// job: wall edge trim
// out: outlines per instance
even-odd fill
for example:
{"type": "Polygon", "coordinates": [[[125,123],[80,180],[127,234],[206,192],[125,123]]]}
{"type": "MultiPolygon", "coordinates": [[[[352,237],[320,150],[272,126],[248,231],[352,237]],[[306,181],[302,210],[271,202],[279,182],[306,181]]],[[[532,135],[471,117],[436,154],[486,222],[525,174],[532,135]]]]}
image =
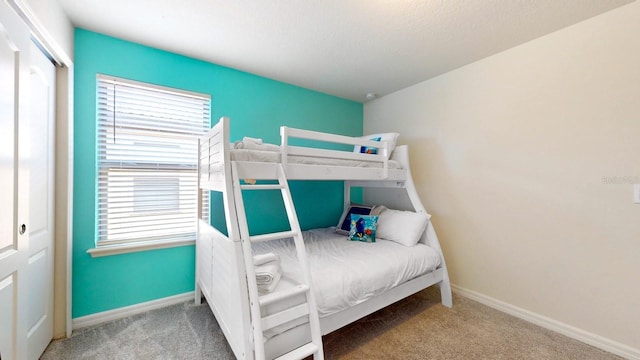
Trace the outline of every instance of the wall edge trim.
{"type": "Polygon", "coordinates": [[[162,298],[119,308],[97,313],[75,318],[72,320],[73,330],[75,330],[86,327],[96,325],[134,315],[187,301],[194,299],[194,291],[184,293],[162,298]]]}
{"type": "Polygon", "coordinates": [[[454,293],[463,297],[473,300],[497,310],[542,327],[556,332],[613,354],[632,360],[640,360],[640,350],[618,342],[564,323],[542,315],[516,306],[499,300],[475,291],[453,284],[452,289],[454,293]]]}

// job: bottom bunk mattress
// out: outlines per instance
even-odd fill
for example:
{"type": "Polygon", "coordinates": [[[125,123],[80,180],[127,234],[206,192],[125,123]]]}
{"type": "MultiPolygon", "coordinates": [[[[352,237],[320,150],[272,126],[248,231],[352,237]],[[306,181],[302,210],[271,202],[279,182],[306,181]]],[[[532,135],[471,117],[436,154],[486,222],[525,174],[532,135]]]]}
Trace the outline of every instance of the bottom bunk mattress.
{"type": "MultiPolygon", "coordinates": [[[[334,314],[370,299],[396,286],[421,275],[434,271],[442,263],[439,254],[432,248],[423,244],[408,247],[392,241],[379,239],[373,243],[368,243],[348,240],[347,236],[336,233],[334,228],[322,228],[303,232],[307,254],[319,316],[324,317],[334,314]]],[[[281,257],[282,277],[275,292],[302,280],[302,273],[298,264],[294,242],[290,238],[255,244],[253,246],[254,254],[276,253],[281,257]]]]}

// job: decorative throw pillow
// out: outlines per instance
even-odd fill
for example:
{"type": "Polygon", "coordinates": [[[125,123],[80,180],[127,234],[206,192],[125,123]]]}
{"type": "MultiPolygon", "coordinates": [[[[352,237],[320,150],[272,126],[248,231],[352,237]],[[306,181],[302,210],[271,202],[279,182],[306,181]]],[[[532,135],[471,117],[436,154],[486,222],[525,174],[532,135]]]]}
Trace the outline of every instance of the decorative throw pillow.
{"type": "MultiPolygon", "coordinates": [[[[389,158],[392,152],[395,148],[397,139],[400,133],[391,132],[393,133],[382,133],[363,136],[361,137],[363,138],[375,141],[386,141],[388,144],[388,150],[387,159],[389,158]]],[[[356,145],[354,148],[354,152],[361,153],[368,153],[377,154],[379,149],[374,148],[356,145]],[[367,152],[369,151],[376,151],[374,152],[367,152]]]]}
{"type": "Polygon", "coordinates": [[[352,214],[363,215],[370,215],[373,208],[374,207],[355,204],[351,204],[346,207],[342,214],[335,232],[345,235],[348,235],[350,231],[350,220],[352,214]]]}
{"type": "Polygon", "coordinates": [[[348,239],[354,241],[375,242],[376,230],[377,226],[378,216],[374,215],[359,215],[355,214],[351,216],[350,226],[350,230],[348,239]]]}
{"type": "MultiPolygon", "coordinates": [[[[360,149],[360,153],[373,154],[377,154],[378,152],[378,148],[374,147],[361,146],[360,149]]],[[[380,142],[381,141],[381,137],[375,137],[370,139],[371,140],[380,142]]]]}

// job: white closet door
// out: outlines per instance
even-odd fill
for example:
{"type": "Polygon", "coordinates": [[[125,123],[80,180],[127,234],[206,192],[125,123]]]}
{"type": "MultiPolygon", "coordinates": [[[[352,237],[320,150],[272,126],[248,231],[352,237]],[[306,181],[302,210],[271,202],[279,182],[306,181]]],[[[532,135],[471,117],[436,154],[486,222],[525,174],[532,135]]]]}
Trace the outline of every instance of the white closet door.
{"type": "Polygon", "coordinates": [[[0,359],[27,359],[27,289],[26,284],[29,241],[28,221],[29,213],[29,193],[28,142],[17,141],[28,132],[28,98],[30,35],[29,30],[5,1],[0,1],[0,359]]]}
{"type": "Polygon", "coordinates": [[[54,249],[54,168],[55,148],[54,143],[55,121],[55,66],[32,42],[31,46],[30,87],[29,101],[30,105],[29,163],[31,174],[29,189],[30,194],[29,229],[29,251],[27,276],[28,330],[27,337],[28,359],[35,360],[43,353],[53,336],[53,271],[54,249]]]}

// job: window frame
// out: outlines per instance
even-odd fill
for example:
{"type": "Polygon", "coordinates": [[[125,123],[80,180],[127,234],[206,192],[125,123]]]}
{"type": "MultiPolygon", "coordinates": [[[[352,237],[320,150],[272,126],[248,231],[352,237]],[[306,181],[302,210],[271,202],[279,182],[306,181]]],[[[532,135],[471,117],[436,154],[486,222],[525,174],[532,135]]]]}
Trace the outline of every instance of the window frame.
{"type": "MultiPolygon", "coordinates": [[[[197,140],[200,134],[182,134],[178,131],[171,134],[184,139],[177,140],[178,147],[183,146],[188,149],[195,148],[194,158],[187,152],[188,163],[182,163],[178,158],[169,161],[165,158],[154,159],[156,155],[139,155],[152,146],[148,143],[137,145],[134,140],[129,146],[137,151],[139,156],[131,160],[119,160],[106,142],[109,136],[101,136],[101,132],[106,133],[111,129],[114,138],[117,127],[123,123],[128,126],[155,111],[168,108],[161,101],[159,106],[154,106],[152,102],[143,101],[140,106],[150,112],[137,114],[121,112],[119,116],[131,118],[135,120],[119,120],[117,110],[107,111],[108,106],[101,102],[101,88],[113,84],[113,89],[106,90],[118,94],[117,86],[122,85],[131,89],[141,89],[140,92],[152,92],[156,97],[165,93],[167,97],[202,100],[202,111],[181,124],[187,125],[191,122],[190,130],[197,129],[201,117],[203,122],[202,135],[209,129],[211,120],[211,95],[100,74],[96,74],[96,228],[95,247],[86,251],[93,257],[189,245],[194,244],[197,233],[198,219],[208,220],[209,210],[209,193],[198,191],[198,165],[197,140]],[[177,210],[186,205],[180,199],[182,191],[187,191],[189,199],[195,198],[195,209],[190,209],[193,205],[190,200],[184,200],[190,205],[188,211],[182,211],[185,220],[192,211],[193,225],[193,233],[187,231],[191,225],[187,219],[177,227],[183,230],[179,235],[172,234],[169,229],[162,235],[139,238],[108,238],[109,228],[109,188],[113,184],[109,179],[109,171],[121,171],[127,174],[116,180],[115,184],[121,184],[123,177],[131,177],[131,184],[128,189],[130,206],[132,213],[144,207],[135,200],[147,196],[135,191],[138,186],[151,186],[153,177],[135,176],[138,172],[163,172],[172,183],[167,185],[173,189],[175,183],[180,188],[175,197],[179,201],[174,204],[173,196],[159,196],[169,202],[164,205],[153,204],[147,212],[157,215],[174,211],[170,206],[178,205],[177,210]],[[111,114],[114,126],[105,125],[105,112],[111,114]],[[183,142],[192,138],[195,143],[183,142]],[[186,185],[178,185],[186,179],[186,185]],[[191,188],[193,182],[197,188],[191,188]]],[[[171,142],[158,137],[158,149],[163,148],[162,155],[168,156],[171,142]]],[[[169,120],[170,127],[181,126],[179,119],[170,116],[162,118],[169,120]]],[[[142,130],[151,139],[155,139],[152,130],[142,130]]],[[[113,106],[118,105],[114,97],[113,106]]],[[[124,136],[121,140],[132,140],[124,136]]],[[[144,225],[139,225],[138,231],[144,225]]]]}

